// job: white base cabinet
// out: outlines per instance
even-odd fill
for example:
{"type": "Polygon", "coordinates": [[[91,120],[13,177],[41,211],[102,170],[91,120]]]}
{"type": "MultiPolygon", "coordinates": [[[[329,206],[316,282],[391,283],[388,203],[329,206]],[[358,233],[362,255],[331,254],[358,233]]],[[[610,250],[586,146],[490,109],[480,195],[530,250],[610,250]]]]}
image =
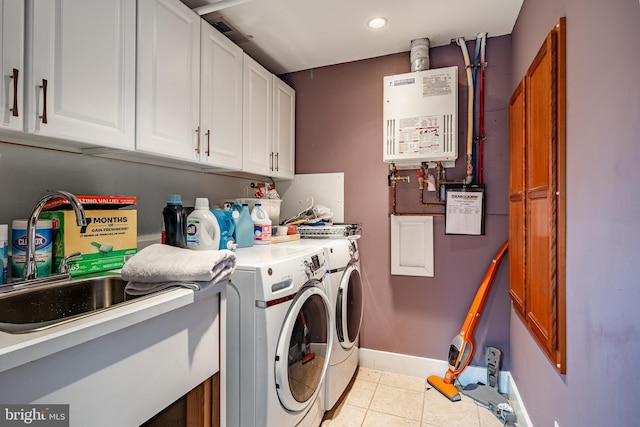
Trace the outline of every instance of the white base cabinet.
{"type": "Polygon", "coordinates": [[[112,427],[117,426],[138,426],[220,370],[220,296],[216,294],[179,308],[42,358],[37,358],[14,368],[0,373],[0,401],[4,404],[70,404],[70,426],[112,427]]]}

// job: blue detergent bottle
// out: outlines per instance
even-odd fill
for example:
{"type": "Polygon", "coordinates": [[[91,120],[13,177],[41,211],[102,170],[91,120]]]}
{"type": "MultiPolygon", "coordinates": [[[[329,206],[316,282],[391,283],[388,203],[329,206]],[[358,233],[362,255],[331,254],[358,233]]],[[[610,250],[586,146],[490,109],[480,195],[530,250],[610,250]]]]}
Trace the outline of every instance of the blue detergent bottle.
{"type": "Polygon", "coordinates": [[[238,248],[251,247],[254,245],[254,224],[247,204],[240,205],[234,204],[233,208],[237,206],[239,213],[238,217],[236,220],[236,242],[238,248]]]}

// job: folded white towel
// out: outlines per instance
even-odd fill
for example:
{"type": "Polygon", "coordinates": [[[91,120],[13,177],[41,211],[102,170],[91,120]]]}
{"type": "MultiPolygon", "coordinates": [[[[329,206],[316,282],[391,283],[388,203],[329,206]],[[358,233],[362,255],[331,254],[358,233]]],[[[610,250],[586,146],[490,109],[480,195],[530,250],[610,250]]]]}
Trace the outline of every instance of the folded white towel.
{"type": "Polygon", "coordinates": [[[129,281],[125,287],[125,293],[132,295],[144,295],[160,291],[172,287],[181,287],[194,290],[196,291],[203,290],[211,286],[213,286],[222,281],[227,281],[228,277],[217,280],[213,280],[208,282],[193,282],[173,281],[153,283],[146,283],[129,281]]]}
{"type": "Polygon", "coordinates": [[[228,250],[217,250],[197,251],[160,244],[153,244],[143,249],[126,262],[121,271],[122,278],[130,282],[127,287],[133,291],[128,293],[144,291],[146,293],[159,290],[171,286],[183,286],[198,290],[208,286],[228,279],[235,269],[236,261],[235,253],[228,250]]]}

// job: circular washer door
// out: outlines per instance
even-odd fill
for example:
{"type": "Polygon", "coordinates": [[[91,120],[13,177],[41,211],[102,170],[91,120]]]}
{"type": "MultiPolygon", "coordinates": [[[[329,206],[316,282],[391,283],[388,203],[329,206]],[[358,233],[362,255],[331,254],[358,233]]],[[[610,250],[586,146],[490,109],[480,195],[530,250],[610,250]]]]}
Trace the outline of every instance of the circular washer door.
{"type": "Polygon", "coordinates": [[[359,335],[361,325],[363,308],[363,295],[360,271],[356,264],[350,264],[343,275],[336,299],[336,329],[339,343],[343,348],[348,349],[352,348],[356,341],[359,335]]]}
{"type": "Polygon", "coordinates": [[[332,342],[330,308],[330,303],[324,291],[319,286],[323,283],[315,280],[313,286],[304,286],[293,301],[285,319],[277,344],[275,368],[275,384],[279,400],[286,409],[296,412],[302,411],[315,401],[328,366],[332,342]]]}

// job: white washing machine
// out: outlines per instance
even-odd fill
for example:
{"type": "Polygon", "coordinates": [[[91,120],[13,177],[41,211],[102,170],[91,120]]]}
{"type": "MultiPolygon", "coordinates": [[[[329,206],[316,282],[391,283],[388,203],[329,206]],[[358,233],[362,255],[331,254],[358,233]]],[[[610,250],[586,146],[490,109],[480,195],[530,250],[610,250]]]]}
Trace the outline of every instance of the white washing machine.
{"type": "Polygon", "coordinates": [[[325,252],[327,274],[325,280],[325,284],[332,309],[333,323],[333,342],[330,358],[330,362],[325,382],[325,397],[322,402],[325,410],[331,410],[347,387],[357,368],[359,360],[359,336],[363,312],[363,288],[361,280],[359,254],[357,243],[357,235],[348,237],[329,239],[302,239],[298,242],[287,243],[288,247],[299,248],[323,248],[325,252]]]}
{"type": "Polygon", "coordinates": [[[331,332],[333,325],[332,312],[323,281],[326,271],[325,253],[321,248],[281,246],[276,244],[237,249],[237,265],[227,289],[226,378],[227,405],[226,417],[228,426],[319,426],[324,412],[324,380],[329,365],[333,336],[331,332]]]}

